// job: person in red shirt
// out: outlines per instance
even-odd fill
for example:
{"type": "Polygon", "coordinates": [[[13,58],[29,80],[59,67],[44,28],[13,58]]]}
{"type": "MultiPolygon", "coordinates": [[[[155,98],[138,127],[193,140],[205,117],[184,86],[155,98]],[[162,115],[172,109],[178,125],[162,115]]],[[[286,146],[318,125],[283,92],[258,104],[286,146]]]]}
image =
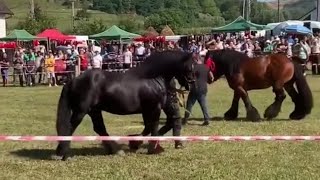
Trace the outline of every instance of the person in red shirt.
{"type": "Polygon", "coordinates": [[[86,54],[84,49],[81,49],[80,52],[79,56],[80,60],[80,68],[81,72],[87,70],[88,68],[88,58],[87,54],[86,54]]]}

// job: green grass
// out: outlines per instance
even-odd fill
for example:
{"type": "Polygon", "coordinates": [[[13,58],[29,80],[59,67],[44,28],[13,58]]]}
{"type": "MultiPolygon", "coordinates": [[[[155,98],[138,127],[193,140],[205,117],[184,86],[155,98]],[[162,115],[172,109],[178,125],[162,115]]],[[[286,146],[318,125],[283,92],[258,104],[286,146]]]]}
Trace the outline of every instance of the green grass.
{"type": "MultiPolygon", "coordinates": [[[[162,143],[166,151],[160,155],[145,155],[146,149],[142,149],[137,153],[128,153],[124,156],[107,156],[98,142],[72,143],[72,151],[75,156],[71,161],[64,162],[50,160],[57,143],[35,142],[0,142],[0,179],[118,179],[148,179],[152,180],[183,179],[263,179],[267,180],[276,179],[286,179],[290,180],[299,179],[319,179],[320,146],[319,142],[194,142],[186,143],[186,148],[182,150],[175,150],[172,143],[162,143]]],[[[56,107],[61,88],[49,88],[45,87],[27,88],[12,87],[10,88],[0,88],[0,134],[15,135],[55,135],[55,123],[56,107]]],[[[209,127],[203,127],[199,126],[202,122],[198,120],[192,120],[190,125],[183,129],[183,135],[318,135],[320,127],[319,117],[320,117],[319,105],[320,92],[319,77],[309,77],[308,80],[314,93],[315,107],[311,115],[303,121],[290,121],[286,120],[293,108],[290,98],[285,100],[281,114],[276,120],[257,123],[242,121],[231,122],[221,121],[213,121],[209,127]]],[[[232,92],[223,79],[210,86],[208,101],[211,116],[221,117],[229,107],[232,99],[232,92]]],[[[140,115],[130,116],[117,116],[104,113],[105,122],[110,135],[124,135],[134,133],[139,133],[142,129],[140,115]]],[[[268,105],[272,103],[274,97],[270,89],[249,92],[253,103],[262,114],[268,105]]],[[[86,116],[75,135],[94,135],[90,119],[86,116]]],[[[193,118],[202,118],[200,109],[197,104],[193,110],[193,118]]],[[[242,103],[239,116],[244,117],[245,113],[242,103]]]]}
{"type": "MultiPolygon", "coordinates": [[[[34,0],[34,2],[38,4],[47,15],[56,19],[57,21],[57,28],[63,31],[70,31],[72,28],[72,24],[71,17],[72,11],[66,7],[61,5],[58,3],[51,3],[46,0],[34,0]]],[[[14,14],[12,17],[7,20],[8,30],[13,30],[16,26],[19,21],[23,21],[30,11],[29,6],[29,0],[4,0],[4,1],[14,14]]],[[[109,27],[113,25],[117,25],[121,19],[126,17],[133,18],[134,21],[139,21],[139,23],[143,21],[143,17],[139,16],[125,15],[120,15],[108,14],[103,12],[90,10],[91,15],[90,22],[94,19],[102,19],[105,25],[109,27]]],[[[82,22],[76,21],[76,23],[84,23],[82,22]]]]}

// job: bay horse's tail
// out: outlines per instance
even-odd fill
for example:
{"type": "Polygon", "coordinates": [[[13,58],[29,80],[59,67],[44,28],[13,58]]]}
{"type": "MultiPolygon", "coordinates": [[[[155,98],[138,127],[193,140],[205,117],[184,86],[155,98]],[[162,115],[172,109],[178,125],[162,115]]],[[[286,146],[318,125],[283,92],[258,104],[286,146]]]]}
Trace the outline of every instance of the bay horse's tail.
{"type": "Polygon", "coordinates": [[[69,93],[71,86],[71,82],[70,82],[65,85],[64,86],[62,90],[58,104],[57,114],[56,127],[57,132],[59,136],[63,135],[67,135],[70,131],[71,127],[70,121],[72,113],[71,107],[69,101],[69,93]]]}
{"type": "Polygon", "coordinates": [[[310,114],[313,107],[313,97],[312,92],[308,84],[305,76],[304,76],[302,68],[303,68],[300,64],[293,62],[294,66],[294,70],[295,70],[294,74],[294,78],[296,85],[298,93],[298,102],[299,110],[297,109],[299,111],[303,114],[306,115],[310,114]]]}

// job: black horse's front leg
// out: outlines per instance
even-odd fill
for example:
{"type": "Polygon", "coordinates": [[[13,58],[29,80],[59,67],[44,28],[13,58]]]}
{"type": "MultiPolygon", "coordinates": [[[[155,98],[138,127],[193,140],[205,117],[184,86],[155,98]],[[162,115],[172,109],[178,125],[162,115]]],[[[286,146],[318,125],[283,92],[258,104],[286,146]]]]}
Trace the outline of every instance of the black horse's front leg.
{"type": "MultiPolygon", "coordinates": [[[[163,127],[162,126],[158,132],[159,136],[162,136],[168,132],[172,129],[173,131],[173,136],[180,136],[181,132],[182,123],[181,122],[181,118],[177,118],[177,119],[167,117],[167,119],[166,123],[163,127]]],[[[135,151],[139,149],[139,148],[143,143],[143,141],[129,141],[129,147],[130,149],[135,151]]],[[[137,134],[129,135],[130,136],[146,136],[150,134],[150,129],[149,129],[145,127],[141,134],[137,134]]],[[[183,145],[181,141],[177,140],[175,142],[175,147],[176,149],[180,149],[183,148],[183,145]]]]}
{"type": "Polygon", "coordinates": [[[239,94],[235,93],[237,92],[235,90],[234,93],[232,104],[230,108],[224,115],[224,119],[227,120],[235,120],[238,116],[238,109],[240,97],[239,94]]]}
{"type": "MultiPolygon", "coordinates": [[[[66,119],[62,122],[58,122],[57,125],[57,130],[58,136],[72,136],[72,135],[81,122],[83,118],[85,115],[85,113],[81,112],[82,113],[74,112],[73,113],[71,119],[66,119]]],[[[53,158],[57,159],[68,160],[70,156],[70,141],[59,141],[59,143],[56,149],[56,157],[53,158]]]]}
{"type": "Polygon", "coordinates": [[[244,103],[247,113],[246,119],[251,120],[249,121],[257,122],[261,120],[261,119],[260,115],[258,111],[252,104],[248,95],[247,91],[245,90],[241,87],[240,87],[236,89],[237,92],[235,93],[238,93],[242,99],[244,103]]]}

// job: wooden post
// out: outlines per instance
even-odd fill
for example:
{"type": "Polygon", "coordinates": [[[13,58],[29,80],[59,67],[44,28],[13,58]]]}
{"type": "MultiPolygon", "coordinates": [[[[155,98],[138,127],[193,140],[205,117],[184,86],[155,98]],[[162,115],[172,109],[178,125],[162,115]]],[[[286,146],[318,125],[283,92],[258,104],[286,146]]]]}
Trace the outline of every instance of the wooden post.
{"type": "Polygon", "coordinates": [[[320,0],[317,0],[317,21],[320,21],[320,0]]]}
{"type": "Polygon", "coordinates": [[[280,13],[280,0],[278,0],[278,22],[281,22],[280,13]]]}

